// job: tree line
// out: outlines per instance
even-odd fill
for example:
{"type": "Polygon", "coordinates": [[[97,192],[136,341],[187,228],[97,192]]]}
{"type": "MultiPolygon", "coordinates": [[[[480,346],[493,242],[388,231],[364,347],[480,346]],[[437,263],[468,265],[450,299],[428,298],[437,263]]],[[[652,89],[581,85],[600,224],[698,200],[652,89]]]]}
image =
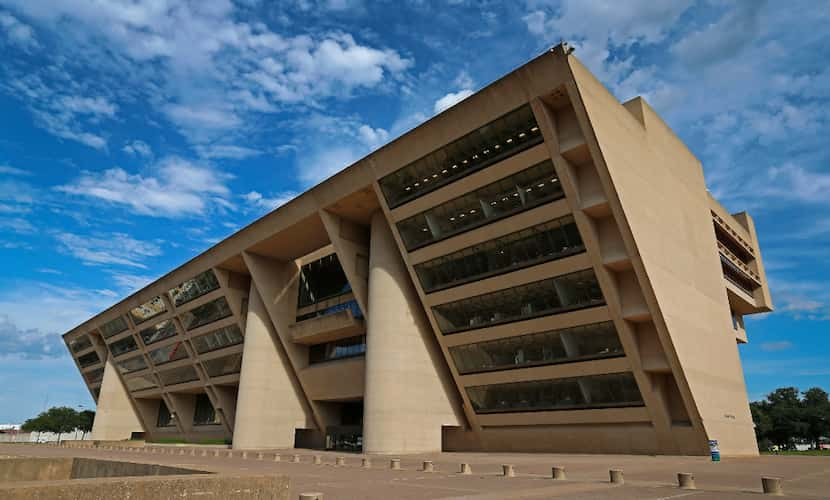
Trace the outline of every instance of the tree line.
{"type": "Polygon", "coordinates": [[[830,438],[830,403],[827,392],[817,387],[801,392],[796,387],[778,388],[767,396],[765,400],[750,403],[750,408],[760,449],[768,449],[775,444],[786,449],[793,448],[796,442],[807,442],[817,449],[823,438],[830,438]]]}
{"type": "Polygon", "coordinates": [[[86,433],[91,431],[95,415],[95,411],[87,410],[79,412],[69,407],[52,407],[36,416],[27,420],[22,424],[21,429],[25,432],[37,432],[38,434],[42,432],[49,432],[58,434],[58,443],[61,439],[59,435],[79,430],[83,433],[81,439],[85,437],[86,433]]]}

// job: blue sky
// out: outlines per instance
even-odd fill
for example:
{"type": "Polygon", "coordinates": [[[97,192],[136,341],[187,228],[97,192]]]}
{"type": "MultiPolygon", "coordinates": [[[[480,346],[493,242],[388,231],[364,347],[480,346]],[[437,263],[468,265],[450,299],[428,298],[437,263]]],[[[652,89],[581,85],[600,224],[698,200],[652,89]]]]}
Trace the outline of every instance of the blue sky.
{"type": "Polygon", "coordinates": [[[830,127],[829,6],[823,2],[793,1],[784,9],[763,1],[683,0],[446,1],[301,0],[280,2],[215,0],[176,2],[163,0],[0,0],[0,386],[0,422],[17,422],[40,411],[45,404],[93,405],[60,339],[60,334],[202,251],[264,213],[564,39],[577,47],[576,54],[621,100],[643,94],[704,163],[709,188],[731,211],[750,210],[756,219],[777,312],[747,321],[750,343],[740,348],[751,399],[783,385],[830,387],[830,269],[830,154],[827,149],[830,127]]]}

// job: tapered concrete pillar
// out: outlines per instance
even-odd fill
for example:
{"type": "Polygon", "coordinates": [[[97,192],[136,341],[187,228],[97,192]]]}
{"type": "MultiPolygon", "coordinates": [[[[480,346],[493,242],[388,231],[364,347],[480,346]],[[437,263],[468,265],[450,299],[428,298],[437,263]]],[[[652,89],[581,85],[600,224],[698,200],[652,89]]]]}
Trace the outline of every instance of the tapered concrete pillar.
{"type": "Polygon", "coordinates": [[[143,432],[143,428],[130,400],[127,391],[118,375],[117,368],[109,357],[105,364],[103,378],[97,404],[96,413],[91,434],[92,440],[128,440],[133,432],[143,432]]]}
{"type": "Polygon", "coordinates": [[[372,219],[370,244],[366,368],[363,439],[364,451],[368,453],[411,453],[441,451],[442,425],[461,426],[462,419],[443,359],[393,237],[391,230],[382,213],[377,212],[372,219]]]}
{"type": "Polygon", "coordinates": [[[257,288],[252,283],[250,292],[238,396],[235,417],[233,444],[234,449],[293,448],[295,428],[306,428],[308,418],[300,391],[289,364],[257,288]]]}

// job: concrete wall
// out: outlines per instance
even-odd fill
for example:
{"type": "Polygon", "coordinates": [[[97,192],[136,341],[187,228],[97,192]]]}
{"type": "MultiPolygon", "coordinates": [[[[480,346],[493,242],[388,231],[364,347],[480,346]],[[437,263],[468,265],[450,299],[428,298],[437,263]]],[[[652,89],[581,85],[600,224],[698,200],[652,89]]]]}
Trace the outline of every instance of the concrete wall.
{"type": "Polygon", "coordinates": [[[133,432],[143,432],[144,430],[131,402],[128,394],[120,378],[116,367],[111,358],[107,358],[103,378],[91,435],[93,440],[125,440],[130,438],[133,432]]]}

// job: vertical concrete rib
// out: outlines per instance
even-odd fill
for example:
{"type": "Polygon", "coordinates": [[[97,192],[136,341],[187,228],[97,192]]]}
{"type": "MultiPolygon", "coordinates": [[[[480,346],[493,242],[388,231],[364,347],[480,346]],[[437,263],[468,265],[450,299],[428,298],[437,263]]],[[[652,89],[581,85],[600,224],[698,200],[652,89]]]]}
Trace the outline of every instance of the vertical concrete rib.
{"type": "Polygon", "coordinates": [[[364,315],[368,313],[368,256],[369,252],[367,228],[358,225],[342,218],[325,210],[321,210],[319,214],[343,270],[351,286],[354,296],[364,315]]]}
{"type": "Polygon", "coordinates": [[[441,451],[442,425],[460,426],[464,419],[456,412],[449,375],[443,372],[443,360],[395,242],[389,225],[380,211],[372,217],[370,246],[366,366],[366,384],[364,404],[364,453],[409,453],[441,451]]]}
{"type": "MultiPolygon", "coordinates": [[[[251,285],[243,351],[243,361],[241,369],[234,428],[233,448],[245,449],[289,448],[294,446],[295,429],[308,427],[310,422],[308,407],[286,355],[263,300],[255,283],[267,279],[281,288],[285,288],[285,282],[280,283],[281,275],[276,275],[254,277],[251,285]]],[[[262,269],[251,270],[252,276],[262,269]]]]}
{"type": "Polygon", "coordinates": [[[143,432],[143,427],[134,409],[127,392],[120,378],[112,359],[108,357],[105,365],[103,378],[97,403],[96,415],[94,420],[92,432],[92,440],[117,440],[130,439],[132,432],[143,432]]]}

